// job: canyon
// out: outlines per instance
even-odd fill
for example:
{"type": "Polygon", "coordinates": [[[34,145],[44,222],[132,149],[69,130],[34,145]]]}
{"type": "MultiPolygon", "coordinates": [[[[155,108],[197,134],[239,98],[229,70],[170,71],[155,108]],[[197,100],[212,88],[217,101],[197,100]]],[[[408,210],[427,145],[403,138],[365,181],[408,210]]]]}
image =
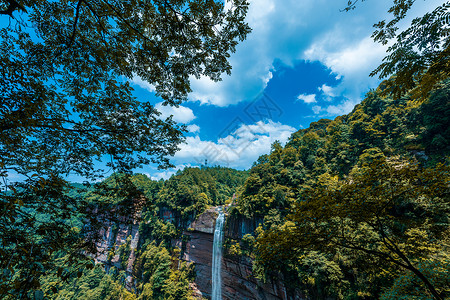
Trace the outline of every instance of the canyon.
{"type": "MultiPolygon", "coordinates": [[[[182,260],[195,264],[195,280],[191,285],[195,299],[213,299],[213,274],[212,269],[213,259],[214,231],[219,213],[217,207],[211,207],[191,222],[184,232],[185,239],[174,239],[172,244],[182,250],[182,260]]],[[[241,299],[272,300],[282,300],[293,299],[288,296],[286,287],[281,280],[265,283],[255,278],[252,268],[252,261],[249,257],[243,256],[237,257],[224,254],[220,262],[220,270],[221,292],[223,300],[241,299]]],[[[133,265],[136,258],[135,254],[139,246],[139,223],[135,222],[131,225],[117,224],[108,225],[102,232],[104,238],[97,246],[101,253],[95,257],[96,262],[104,264],[106,271],[111,267],[125,269],[127,276],[126,287],[130,290],[134,290],[133,265]],[[127,242],[129,236],[130,251],[125,263],[121,261],[118,249],[127,242]]],[[[240,240],[245,234],[253,233],[260,221],[233,217],[228,217],[225,209],[223,230],[222,231],[223,239],[228,239],[240,240]]],[[[175,221],[170,212],[164,209],[161,213],[161,218],[170,221],[175,221]]],[[[294,299],[301,299],[299,296],[294,299]]]]}

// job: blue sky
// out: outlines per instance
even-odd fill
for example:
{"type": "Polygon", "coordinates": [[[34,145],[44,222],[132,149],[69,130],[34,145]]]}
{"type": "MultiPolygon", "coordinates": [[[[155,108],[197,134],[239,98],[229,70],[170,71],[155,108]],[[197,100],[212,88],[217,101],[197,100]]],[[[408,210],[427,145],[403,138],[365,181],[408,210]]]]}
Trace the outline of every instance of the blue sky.
{"type": "MultiPolygon", "coordinates": [[[[165,117],[172,115],[177,122],[188,125],[189,132],[186,136],[186,143],[180,146],[181,150],[171,159],[177,168],[166,170],[157,170],[156,166],[150,165],[135,171],[146,174],[153,179],[167,178],[178,170],[187,166],[198,166],[208,160],[209,165],[219,165],[247,170],[259,156],[269,152],[271,144],[277,140],[284,144],[293,132],[308,127],[311,122],[324,118],[332,119],[339,115],[349,113],[371,88],[377,88],[380,79],[369,77],[369,73],[381,63],[387,47],[373,42],[370,37],[373,30],[372,24],[389,17],[387,11],[393,0],[367,0],[360,3],[354,11],[342,12],[348,0],[249,0],[250,8],[246,19],[252,29],[247,39],[238,45],[235,53],[231,55],[232,76],[223,75],[222,82],[215,83],[207,78],[192,79],[192,91],[187,102],[177,108],[164,106],[154,94],[153,87],[136,76],[131,80],[138,100],[153,102],[165,117]]],[[[402,26],[408,26],[413,17],[420,16],[445,2],[441,0],[417,0],[402,26]]]]}
{"type": "MultiPolygon", "coordinates": [[[[370,37],[373,30],[372,24],[388,17],[387,11],[393,1],[381,0],[370,0],[360,3],[354,11],[341,12],[347,1],[325,0],[251,0],[247,21],[253,30],[246,40],[240,44],[230,59],[233,68],[231,76],[223,76],[223,81],[215,83],[205,78],[191,80],[193,92],[189,95],[189,101],[178,108],[162,107],[163,116],[173,115],[175,120],[188,125],[189,131],[186,142],[172,160],[178,168],[160,171],[152,165],[137,171],[148,174],[152,179],[167,178],[177,170],[186,166],[198,166],[208,159],[209,166],[214,164],[247,170],[259,156],[270,151],[270,145],[276,140],[285,143],[293,132],[308,127],[311,122],[348,113],[362,100],[366,92],[378,85],[379,79],[369,77],[369,73],[380,64],[387,48],[373,42],[370,37]]],[[[423,14],[445,1],[417,0],[407,19],[401,26],[408,26],[412,18],[423,14]]],[[[135,77],[133,81],[138,98],[152,93],[152,87],[135,77]]]]}

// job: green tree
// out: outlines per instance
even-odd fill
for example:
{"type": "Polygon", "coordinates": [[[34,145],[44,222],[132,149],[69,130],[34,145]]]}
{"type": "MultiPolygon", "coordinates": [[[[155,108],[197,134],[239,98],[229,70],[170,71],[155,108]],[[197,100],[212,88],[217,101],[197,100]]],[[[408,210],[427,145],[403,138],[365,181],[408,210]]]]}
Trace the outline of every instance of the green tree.
{"type": "MultiPolygon", "coordinates": [[[[106,167],[122,173],[130,173],[133,168],[152,162],[162,167],[170,166],[169,157],[174,154],[182,138],[183,128],[175,124],[170,117],[163,121],[154,107],[146,100],[140,101],[133,97],[129,81],[136,76],[154,86],[157,95],[170,105],[180,105],[190,91],[189,78],[205,76],[217,81],[222,73],[230,73],[231,67],[227,60],[239,41],[244,40],[250,29],[244,20],[249,4],[244,0],[232,0],[225,8],[222,0],[190,0],[138,1],[104,0],[98,1],[76,0],[71,1],[1,0],[0,5],[0,17],[5,25],[0,30],[0,166],[1,187],[0,228],[0,293],[1,297],[25,297],[25,291],[40,288],[39,276],[52,270],[52,255],[60,249],[73,254],[69,263],[77,264],[83,256],[81,250],[95,252],[96,226],[101,224],[94,215],[100,207],[68,195],[72,189],[65,179],[68,174],[75,174],[91,180],[97,180],[105,171],[96,169],[96,160],[108,160],[106,167]],[[74,228],[72,218],[84,221],[85,226],[74,228]],[[14,183],[14,175],[22,178],[14,183]]],[[[103,185],[111,196],[120,196],[125,208],[142,195],[125,176],[119,177],[116,186],[103,185]]]]}
{"type": "Polygon", "coordinates": [[[161,243],[158,247],[154,241],[143,248],[142,252],[135,266],[135,272],[138,278],[137,288],[139,292],[139,299],[192,299],[189,283],[192,279],[192,267],[185,262],[181,262],[179,257],[180,253],[180,249],[176,248],[170,253],[161,243]]]}
{"type": "MultiPolygon", "coordinates": [[[[450,66],[449,62],[450,54],[450,3],[446,1],[434,10],[412,20],[410,27],[399,33],[398,25],[406,16],[416,0],[394,0],[392,6],[388,11],[393,17],[389,20],[382,20],[373,26],[376,28],[372,36],[374,40],[384,45],[394,41],[387,50],[389,54],[383,59],[383,63],[372,72],[371,76],[378,74],[382,78],[393,75],[391,79],[385,83],[385,91],[393,94],[397,98],[413,89],[413,93],[418,97],[425,99],[433,88],[441,81],[448,78],[450,74],[450,66]]],[[[351,10],[355,8],[358,0],[349,0],[345,10],[351,10]]]]}
{"type": "Polygon", "coordinates": [[[45,291],[46,297],[45,299],[60,300],[78,299],[89,300],[117,299],[132,300],[136,300],[136,296],[124,288],[125,282],[124,274],[119,272],[115,268],[111,269],[110,274],[106,274],[101,266],[99,265],[94,268],[86,272],[80,276],[73,276],[68,278],[67,282],[61,282],[59,278],[54,274],[41,277],[42,286],[42,290],[45,291]]]}
{"type": "Polygon", "coordinates": [[[327,252],[335,255],[339,249],[355,251],[390,268],[402,268],[414,274],[421,283],[422,288],[427,290],[436,299],[445,299],[444,287],[435,285],[417,265],[425,261],[438,260],[439,254],[446,251],[446,245],[442,243],[449,230],[448,216],[450,211],[449,166],[439,165],[432,169],[423,169],[412,163],[381,158],[363,166],[365,172],[356,172],[345,181],[327,180],[303,195],[304,199],[298,202],[297,207],[286,224],[274,230],[269,230],[258,237],[258,251],[261,261],[281,261],[290,257],[296,257],[306,250],[327,252]]]}

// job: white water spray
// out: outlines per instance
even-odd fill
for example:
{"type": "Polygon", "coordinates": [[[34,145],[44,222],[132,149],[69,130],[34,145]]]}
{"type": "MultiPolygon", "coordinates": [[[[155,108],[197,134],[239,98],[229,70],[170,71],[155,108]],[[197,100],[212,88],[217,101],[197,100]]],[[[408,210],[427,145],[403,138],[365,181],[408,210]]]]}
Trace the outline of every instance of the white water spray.
{"type": "Polygon", "coordinates": [[[212,300],[222,300],[221,283],[221,273],[222,251],[223,228],[224,220],[224,214],[220,208],[219,215],[216,220],[213,245],[212,270],[212,300]]]}

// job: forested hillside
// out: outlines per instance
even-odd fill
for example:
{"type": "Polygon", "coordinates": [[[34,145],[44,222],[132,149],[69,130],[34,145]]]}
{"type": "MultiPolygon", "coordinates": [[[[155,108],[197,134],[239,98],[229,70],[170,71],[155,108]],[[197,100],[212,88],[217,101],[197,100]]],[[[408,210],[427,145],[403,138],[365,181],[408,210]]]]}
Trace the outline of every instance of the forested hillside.
{"type": "Polygon", "coordinates": [[[116,235],[120,227],[130,227],[138,221],[140,238],[137,249],[131,249],[131,235],[120,245],[114,244],[108,250],[106,263],[87,268],[62,268],[68,258],[67,254],[60,252],[54,256],[59,273],[41,277],[42,289],[48,299],[186,299],[193,297],[190,285],[195,278],[193,265],[182,261],[182,249],[173,244],[174,240],[185,241],[186,237],[183,233],[197,216],[211,206],[223,205],[226,201],[230,202],[236,189],[242,186],[249,172],[220,167],[204,167],[200,168],[185,168],[166,180],[155,181],[142,174],[136,174],[131,177],[115,174],[107,178],[96,187],[86,188],[78,184],[73,185],[79,189],[78,196],[93,205],[104,204],[101,209],[112,208],[110,214],[101,215],[99,221],[104,222],[103,227],[112,224],[112,230],[116,235]],[[131,196],[140,197],[138,216],[126,215],[131,212],[118,211],[123,206],[124,196],[120,192],[124,185],[129,185],[127,191],[134,190],[131,196]],[[127,282],[127,264],[132,251],[135,251],[131,272],[134,279],[132,283],[127,282]],[[61,272],[64,280],[58,279],[61,272]],[[117,256],[117,263],[112,263],[117,256]]]}
{"type": "MultiPolygon", "coordinates": [[[[219,167],[184,168],[167,180],[154,181],[142,174],[133,175],[115,174],[91,187],[75,184],[69,195],[93,211],[99,211],[94,228],[109,227],[114,237],[121,230],[138,226],[139,243],[132,247],[132,235],[119,238],[107,248],[106,260],[95,266],[79,256],[80,264],[65,267],[75,254],[62,250],[54,253],[51,258],[56,270],[40,277],[40,290],[27,295],[39,299],[44,295],[50,299],[186,299],[193,298],[192,284],[195,280],[195,266],[185,261],[183,254],[191,223],[209,207],[230,204],[227,220],[247,220],[260,225],[252,232],[239,232],[241,238],[225,240],[225,255],[238,262],[246,257],[254,261],[253,276],[264,282],[283,280],[288,296],[299,295],[313,299],[444,299],[449,296],[450,277],[449,226],[450,82],[444,82],[423,102],[407,97],[396,99],[381,95],[384,84],[370,93],[351,113],[332,120],[323,119],[293,134],[286,145],[275,142],[269,154],[261,156],[248,172],[219,167]]],[[[69,221],[75,233],[83,226],[83,219],[74,214],[69,221]]],[[[38,213],[38,219],[45,220],[49,216],[38,213]]]]}
{"type": "MultiPolygon", "coordinates": [[[[225,240],[226,254],[239,262],[245,255],[254,260],[254,273],[261,281],[283,280],[290,296],[301,295],[314,299],[432,299],[433,293],[442,299],[448,296],[450,283],[449,214],[450,92],[450,82],[445,82],[424,103],[405,97],[396,100],[380,94],[384,85],[372,92],[349,114],[331,120],[323,119],[293,134],[287,144],[274,143],[269,154],[261,156],[249,172],[219,167],[185,168],[166,180],[153,181],[141,173],[131,177],[115,174],[94,187],[85,190],[77,196],[92,204],[104,203],[114,211],[123,204],[126,198],[141,199],[134,212],[118,212],[124,223],[139,219],[140,241],[137,250],[131,247],[131,235],[121,244],[111,246],[105,267],[98,265],[90,270],[60,268],[64,281],[59,280],[58,274],[50,274],[41,278],[43,291],[51,299],[150,299],[185,299],[193,297],[191,284],[195,279],[194,266],[183,261],[183,249],[174,245],[173,240],[187,241],[184,233],[197,216],[211,206],[230,204],[234,193],[239,192],[230,209],[228,218],[253,220],[261,224],[254,232],[243,234],[239,240],[225,240]],[[132,267],[133,284],[127,283],[127,263],[132,249],[135,258],[132,267]],[[133,185],[134,194],[121,195],[121,185],[133,185]],[[135,217],[123,219],[128,214],[135,217]],[[115,256],[118,264],[113,263],[115,256]]],[[[53,257],[62,264],[67,254],[60,252],[53,257]]],[[[82,224],[75,217],[74,224],[82,224]]]]}
{"type": "Polygon", "coordinates": [[[315,1],[183,0],[146,1],[134,0],[0,0],[0,299],[202,299],[206,298],[241,299],[450,299],[450,2],[402,0],[376,1],[342,0],[319,5],[315,1]],[[168,179],[156,181],[134,171],[140,169],[147,173],[194,164],[203,156],[228,159],[231,150],[240,168],[246,168],[256,152],[266,151],[247,172],[220,167],[184,168],[168,179]],[[385,81],[347,115],[315,122],[286,138],[312,110],[316,115],[343,107],[375,82],[360,74],[369,74],[385,81]]]}
{"type": "Polygon", "coordinates": [[[381,95],[385,84],[367,94],[366,98],[348,114],[332,120],[323,119],[293,134],[284,147],[278,143],[273,144],[270,154],[261,156],[251,169],[250,174],[240,191],[237,203],[230,214],[235,217],[263,220],[254,235],[256,242],[248,246],[249,236],[228,249],[230,255],[236,255],[236,247],[252,250],[249,255],[255,259],[255,271],[262,280],[270,281],[281,276],[290,288],[291,295],[299,293],[313,299],[411,299],[443,299],[450,296],[449,199],[450,169],[449,165],[450,143],[450,82],[445,81],[424,101],[417,101],[407,96],[397,99],[381,95]]]}

